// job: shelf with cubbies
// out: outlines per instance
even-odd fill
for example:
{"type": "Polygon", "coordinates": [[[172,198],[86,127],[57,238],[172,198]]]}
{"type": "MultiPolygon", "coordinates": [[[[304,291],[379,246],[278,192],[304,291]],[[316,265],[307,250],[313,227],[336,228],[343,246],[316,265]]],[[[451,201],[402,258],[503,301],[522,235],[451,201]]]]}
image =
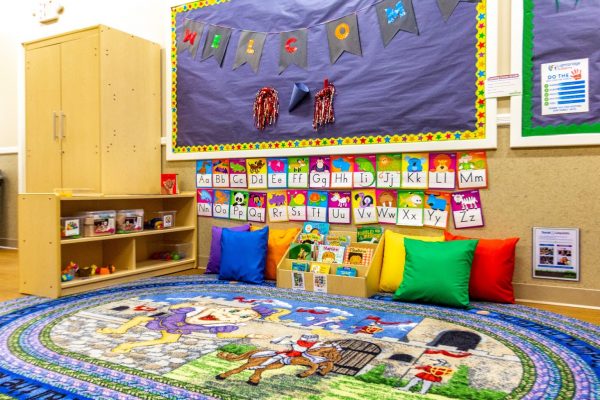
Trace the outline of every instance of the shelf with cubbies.
{"type": "MultiPolygon", "coordinates": [[[[349,265],[351,264],[341,264],[331,263],[327,279],[327,293],[341,295],[361,297],[370,297],[378,292],[381,271],[383,259],[383,254],[384,238],[382,237],[379,243],[373,243],[357,242],[356,232],[347,231],[332,231],[329,235],[345,235],[350,236],[351,240],[350,247],[369,248],[373,250],[373,256],[370,264],[366,265],[350,265],[357,270],[357,277],[336,275],[337,267],[349,265]]],[[[292,288],[293,271],[292,270],[292,263],[297,261],[319,264],[323,264],[322,262],[318,262],[290,259],[288,250],[280,262],[277,269],[277,287],[284,288],[292,288]]],[[[314,273],[310,272],[299,272],[304,274],[304,283],[306,291],[313,291],[314,273]]]]}
{"type": "Polygon", "coordinates": [[[80,196],[64,197],[54,194],[27,194],[19,194],[19,246],[20,292],[53,298],[127,282],[146,277],[169,274],[195,268],[197,263],[196,254],[196,204],[195,193],[175,195],[144,195],[80,196]],[[157,212],[174,211],[174,226],[162,229],[147,229],[107,235],[90,236],[85,217],[79,217],[81,234],[73,238],[61,238],[62,217],[75,217],[81,213],[105,210],[143,210],[146,219],[157,212]],[[90,266],[114,266],[114,272],[84,276],[75,275],[70,281],[61,281],[62,270],[71,262],[78,264],[79,268],[90,266]]]}

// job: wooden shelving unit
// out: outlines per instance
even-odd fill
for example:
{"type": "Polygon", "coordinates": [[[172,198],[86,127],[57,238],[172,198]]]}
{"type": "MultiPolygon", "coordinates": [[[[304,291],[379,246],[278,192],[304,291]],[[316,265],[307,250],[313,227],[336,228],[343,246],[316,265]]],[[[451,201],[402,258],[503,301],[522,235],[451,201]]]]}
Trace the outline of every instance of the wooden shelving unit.
{"type": "Polygon", "coordinates": [[[196,267],[197,242],[195,193],[176,195],[139,195],[83,196],[63,197],[53,194],[28,194],[19,194],[19,246],[20,292],[53,298],[131,281],[140,278],[174,273],[196,267]],[[60,217],[71,216],[80,211],[144,209],[146,215],[153,211],[177,211],[174,227],[162,230],[145,230],[141,232],[60,240],[60,217]],[[117,271],[108,275],[96,275],[86,278],[76,277],[73,281],[61,282],[61,270],[72,260],[80,265],[115,265],[117,271]],[[183,260],[156,260],[149,257],[166,241],[189,244],[190,251],[183,260]]]}

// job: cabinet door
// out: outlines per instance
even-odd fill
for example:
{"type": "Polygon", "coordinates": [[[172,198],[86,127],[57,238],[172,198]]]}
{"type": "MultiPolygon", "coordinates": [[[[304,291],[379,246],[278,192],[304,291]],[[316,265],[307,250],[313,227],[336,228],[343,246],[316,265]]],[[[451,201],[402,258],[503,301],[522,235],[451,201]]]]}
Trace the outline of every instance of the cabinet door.
{"type": "Polygon", "coordinates": [[[61,44],[62,110],[63,114],[61,122],[62,148],[62,181],[63,187],[76,188],[88,188],[100,192],[100,148],[99,105],[99,41],[97,33],[78,39],[65,42],[61,44]]]}
{"type": "Polygon", "coordinates": [[[61,108],[61,79],[60,62],[61,50],[59,44],[26,51],[25,70],[26,86],[25,92],[26,110],[26,192],[51,192],[55,188],[62,187],[61,180],[61,160],[59,130],[59,115],[61,108]]]}

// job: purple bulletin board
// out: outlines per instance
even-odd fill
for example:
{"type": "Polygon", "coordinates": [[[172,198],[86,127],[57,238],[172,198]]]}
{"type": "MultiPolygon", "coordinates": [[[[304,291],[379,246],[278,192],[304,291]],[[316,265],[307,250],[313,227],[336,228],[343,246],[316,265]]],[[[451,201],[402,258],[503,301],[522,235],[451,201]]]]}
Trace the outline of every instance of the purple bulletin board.
{"type": "MultiPolygon", "coordinates": [[[[522,21],[522,24],[513,22],[512,56],[513,60],[513,72],[522,71],[523,81],[523,95],[511,100],[511,109],[513,113],[513,125],[511,129],[511,143],[512,147],[579,145],[589,145],[600,144],[600,0],[525,0],[513,2],[512,21],[522,21]],[[542,65],[552,63],[560,64],[587,58],[589,67],[587,86],[589,99],[589,111],[549,115],[542,115],[542,104],[546,98],[542,81],[542,65]]],[[[564,102],[577,96],[575,90],[564,92],[564,102]]]]}
{"type": "Polygon", "coordinates": [[[435,0],[412,1],[419,34],[401,31],[384,47],[375,6],[382,0],[230,0],[203,0],[172,7],[171,92],[172,139],[169,148],[169,159],[197,159],[275,155],[334,154],[349,153],[476,148],[495,148],[495,100],[485,100],[484,85],[489,57],[488,43],[495,32],[490,31],[491,24],[487,1],[460,1],[446,22],[435,0]],[[231,36],[221,67],[212,57],[202,61],[202,50],[208,34],[206,27],[197,39],[199,43],[195,59],[190,51],[178,51],[184,32],[184,24],[192,22],[231,28],[231,36]],[[352,14],[357,15],[362,57],[344,52],[336,63],[331,64],[325,23],[352,14]],[[281,75],[278,71],[280,32],[308,28],[307,69],[291,64],[281,75]],[[280,112],[276,124],[260,131],[254,127],[252,113],[254,98],[258,90],[266,86],[274,87],[279,92],[280,112]],[[257,73],[247,64],[234,70],[233,65],[242,30],[268,33],[257,73]],[[325,78],[334,83],[337,91],[334,101],[336,122],[315,131],[312,126],[314,94],[322,88],[325,78]],[[294,82],[303,82],[311,89],[310,97],[292,112],[287,111],[294,82]],[[493,124],[485,124],[492,117],[493,124]]]}

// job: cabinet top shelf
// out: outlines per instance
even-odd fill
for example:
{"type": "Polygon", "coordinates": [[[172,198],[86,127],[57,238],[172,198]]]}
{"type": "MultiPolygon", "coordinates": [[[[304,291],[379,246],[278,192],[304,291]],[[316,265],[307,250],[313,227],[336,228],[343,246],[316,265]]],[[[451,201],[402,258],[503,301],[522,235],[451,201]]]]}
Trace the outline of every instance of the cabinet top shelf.
{"type": "Polygon", "coordinates": [[[142,194],[122,195],[103,195],[99,194],[91,195],[83,195],[63,196],[53,193],[21,193],[21,195],[57,196],[61,201],[79,201],[102,200],[125,200],[148,199],[158,199],[181,198],[193,198],[197,194],[193,192],[186,192],[174,195],[147,195],[142,194]]]}

